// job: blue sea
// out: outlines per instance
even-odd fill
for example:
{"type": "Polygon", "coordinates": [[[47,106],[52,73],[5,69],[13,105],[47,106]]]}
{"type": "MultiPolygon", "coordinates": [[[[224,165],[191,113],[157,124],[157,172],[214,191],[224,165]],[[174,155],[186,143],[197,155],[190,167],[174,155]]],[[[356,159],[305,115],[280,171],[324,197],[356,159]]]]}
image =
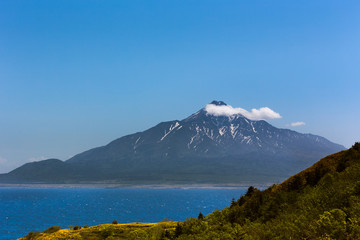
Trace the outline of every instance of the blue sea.
{"type": "Polygon", "coordinates": [[[116,219],[119,223],[142,222],[159,222],[166,218],[170,220],[183,221],[189,217],[197,217],[200,211],[205,215],[217,209],[221,209],[229,205],[233,197],[237,199],[246,192],[246,189],[122,189],[116,188],[112,189],[104,188],[0,188],[0,240],[15,239],[24,236],[31,231],[43,231],[54,225],[59,225],[63,228],[67,228],[70,226],[96,225],[106,223],[110,223],[116,219]]]}

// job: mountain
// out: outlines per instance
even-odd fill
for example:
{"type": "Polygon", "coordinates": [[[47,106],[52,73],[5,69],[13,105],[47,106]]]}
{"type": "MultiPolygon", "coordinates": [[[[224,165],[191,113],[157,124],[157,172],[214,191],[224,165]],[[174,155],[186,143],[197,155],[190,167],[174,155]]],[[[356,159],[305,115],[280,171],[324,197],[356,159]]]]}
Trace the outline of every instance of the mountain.
{"type": "Polygon", "coordinates": [[[322,137],[310,134],[303,134],[286,129],[279,129],[262,120],[251,120],[239,113],[223,113],[215,114],[207,110],[209,106],[220,110],[228,106],[224,102],[214,101],[185,119],[166,122],[161,123],[145,131],[125,136],[115,140],[104,146],[88,150],[75,156],[64,162],[57,160],[49,160],[33,163],[28,163],[6,174],[0,175],[0,182],[50,182],[69,183],[92,182],[109,182],[129,184],[189,184],[193,183],[202,184],[254,183],[261,184],[280,181],[309,166],[318,159],[332,153],[345,149],[343,146],[333,143],[322,137]]]}

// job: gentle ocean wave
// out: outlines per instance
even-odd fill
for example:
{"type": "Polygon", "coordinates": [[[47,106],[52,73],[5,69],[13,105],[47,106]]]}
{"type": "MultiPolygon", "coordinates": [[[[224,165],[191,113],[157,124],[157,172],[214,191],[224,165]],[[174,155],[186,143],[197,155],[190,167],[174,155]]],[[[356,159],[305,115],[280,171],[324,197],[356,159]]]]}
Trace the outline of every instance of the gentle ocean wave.
{"type": "Polygon", "coordinates": [[[20,238],[31,231],[43,231],[53,225],[59,225],[63,228],[70,226],[96,225],[106,223],[110,223],[116,219],[119,223],[140,222],[159,222],[166,218],[177,221],[182,221],[189,217],[196,217],[201,212],[205,215],[216,209],[221,209],[229,205],[232,198],[238,198],[247,191],[244,189],[125,189],[70,188],[0,188],[0,240],[20,238]]]}

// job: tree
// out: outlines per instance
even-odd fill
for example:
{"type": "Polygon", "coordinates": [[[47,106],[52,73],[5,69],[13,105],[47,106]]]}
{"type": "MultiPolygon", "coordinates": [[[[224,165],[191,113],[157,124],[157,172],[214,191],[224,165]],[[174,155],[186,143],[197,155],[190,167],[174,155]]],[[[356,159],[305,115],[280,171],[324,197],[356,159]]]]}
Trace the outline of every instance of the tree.
{"type": "Polygon", "coordinates": [[[250,196],[255,192],[256,188],[252,186],[250,186],[247,191],[245,195],[245,196],[249,197],[250,196]]]}
{"type": "Polygon", "coordinates": [[[230,207],[234,207],[236,205],[235,198],[232,198],[232,200],[230,206],[230,207]]]}

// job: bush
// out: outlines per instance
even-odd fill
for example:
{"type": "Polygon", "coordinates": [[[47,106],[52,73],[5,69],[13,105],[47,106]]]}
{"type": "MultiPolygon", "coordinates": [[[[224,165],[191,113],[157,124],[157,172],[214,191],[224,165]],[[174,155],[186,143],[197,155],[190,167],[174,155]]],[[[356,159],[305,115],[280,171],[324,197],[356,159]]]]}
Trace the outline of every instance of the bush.
{"type": "Polygon", "coordinates": [[[112,223],[113,224],[118,224],[117,220],[113,220],[112,223]]]}
{"type": "Polygon", "coordinates": [[[346,233],[346,213],[344,212],[340,209],[334,209],[330,211],[326,211],[322,214],[317,222],[317,229],[316,229],[320,236],[329,236],[334,239],[345,239],[346,233]]]}
{"type": "Polygon", "coordinates": [[[182,233],[183,235],[183,223],[177,223],[177,226],[176,226],[174,234],[176,238],[177,237],[181,235],[182,233]]]}
{"type": "Polygon", "coordinates": [[[84,225],[83,228],[88,228],[90,226],[88,225],[84,225]]]}
{"type": "Polygon", "coordinates": [[[79,226],[74,226],[73,230],[78,230],[82,228],[79,226]]]}
{"type": "Polygon", "coordinates": [[[49,228],[46,230],[42,232],[44,233],[48,233],[48,234],[56,232],[60,230],[62,228],[59,226],[53,226],[49,228]]]}
{"type": "Polygon", "coordinates": [[[246,196],[248,197],[252,195],[255,191],[256,190],[258,189],[254,188],[256,187],[250,186],[247,191],[245,195],[246,196]]]}
{"type": "Polygon", "coordinates": [[[107,227],[103,227],[105,228],[101,229],[99,233],[100,233],[101,237],[103,237],[105,239],[109,237],[114,235],[115,233],[114,227],[113,226],[109,226],[107,227]]]}
{"type": "Polygon", "coordinates": [[[29,232],[25,237],[25,240],[29,240],[33,239],[41,233],[38,231],[31,231],[33,232],[29,232]]]}

